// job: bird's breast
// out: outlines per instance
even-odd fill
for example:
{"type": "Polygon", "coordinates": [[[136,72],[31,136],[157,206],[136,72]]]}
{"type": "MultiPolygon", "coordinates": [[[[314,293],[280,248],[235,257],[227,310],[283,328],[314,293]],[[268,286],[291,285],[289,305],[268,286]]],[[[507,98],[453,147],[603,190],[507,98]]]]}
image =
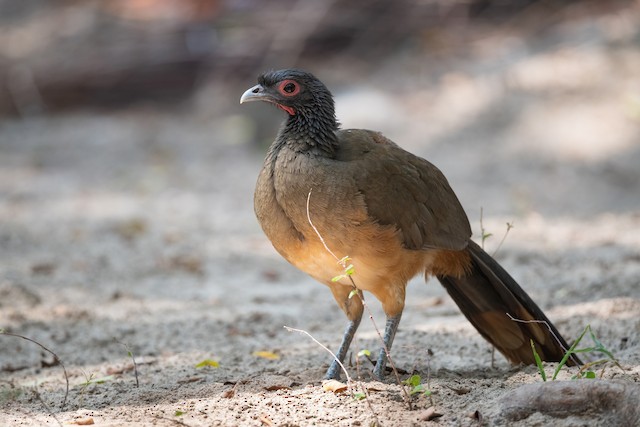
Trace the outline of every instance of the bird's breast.
{"type": "MultiPolygon", "coordinates": [[[[349,172],[341,169],[341,165],[326,159],[321,159],[300,155],[283,150],[277,157],[266,163],[259,177],[255,195],[255,208],[258,219],[265,233],[277,251],[293,265],[325,284],[345,272],[339,260],[348,256],[355,269],[354,279],[361,289],[375,288],[381,284],[398,280],[405,283],[408,278],[424,270],[426,259],[417,252],[404,249],[395,226],[377,224],[368,216],[364,199],[349,176],[349,172]]],[[[340,282],[350,286],[350,281],[345,278],[340,282]]]]}

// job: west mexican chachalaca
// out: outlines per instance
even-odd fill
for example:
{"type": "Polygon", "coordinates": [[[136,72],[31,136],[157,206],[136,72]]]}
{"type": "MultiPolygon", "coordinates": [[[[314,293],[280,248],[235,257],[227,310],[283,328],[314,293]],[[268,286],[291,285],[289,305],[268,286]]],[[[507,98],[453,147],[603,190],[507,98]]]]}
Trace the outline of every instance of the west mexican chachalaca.
{"type": "MultiPolygon", "coordinates": [[[[335,258],[348,256],[355,270],[351,276],[358,289],[370,292],[380,301],[387,318],[383,341],[390,350],[404,307],[407,281],[419,273],[437,277],[477,331],[513,363],[535,363],[529,340],[534,342],[538,353],[544,361],[560,361],[569,346],[539,307],[499,264],[471,239],[471,231],[468,219],[459,201],[442,173],[431,163],[404,150],[379,133],[368,130],[351,129],[341,130],[335,117],[333,96],[323,83],[308,72],[291,69],[266,73],[258,78],[259,84],[247,90],[239,102],[264,101],[274,104],[288,114],[287,118],[269,149],[257,183],[254,198],[255,213],[265,233],[275,248],[287,261],[329,287],[349,321],[336,357],[343,361],[363,315],[362,299],[352,295],[353,284],[335,258]],[[516,319],[545,322],[515,322],[509,315],[516,319]]],[[[384,348],[380,351],[374,371],[376,378],[384,377],[387,358],[384,348]]],[[[334,360],[326,374],[326,378],[340,378],[340,365],[334,360]]],[[[569,364],[581,363],[576,357],[569,364]]]]}

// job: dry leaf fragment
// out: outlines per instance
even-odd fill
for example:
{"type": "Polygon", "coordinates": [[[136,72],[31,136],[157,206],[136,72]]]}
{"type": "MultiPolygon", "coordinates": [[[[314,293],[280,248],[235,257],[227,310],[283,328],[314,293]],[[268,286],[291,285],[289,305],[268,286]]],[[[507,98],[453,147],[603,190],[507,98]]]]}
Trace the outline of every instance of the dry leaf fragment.
{"type": "Polygon", "coordinates": [[[435,407],[431,406],[431,407],[427,408],[420,417],[420,420],[425,421],[430,421],[443,416],[443,414],[441,413],[436,412],[435,407]]]}
{"type": "Polygon", "coordinates": [[[75,420],[73,423],[77,425],[93,425],[95,424],[93,418],[89,417],[89,418],[75,420]]]}
{"type": "Polygon", "coordinates": [[[470,389],[466,387],[462,387],[458,388],[450,386],[446,386],[451,390],[453,391],[458,395],[462,395],[467,394],[471,392],[471,389],[470,389]]]}
{"type": "Polygon", "coordinates": [[[186,254],[180,254],[182,255],[177,255],[170,258],[166,261],[166,267],[172,270],[177,270],[182,271],[196,275],[200,276],[204,274],[204,269],[203,260],[199,257],[194,255],[186,254]]]}
{"type": "Polygon", "coordinates": [[[275,282],[279,280],[280,278],[280,273],[276,270],[268,269],[270,270],[263,270],[262,273],[263,278],[270,282],[275,282]]]}
{"type": "Polygon", "coordinates": [[[477,410],[470,414],[469,413],[469,417],[476,420],[477,420],[481,425],[483,421],[483,417],[479,410],[477,410]]]}
{"type": "Polygon", "coordinates": [[[272,385],[271,385],[264,387],[265,390],[270,391],[276,391],[285,389],[289,390],[291,388],[289,387],[284,385],[274,384],[272,385]]]}
{"type": "Polygon", "coordinates": [[[114,227],[114,231],[121,237],[126,240],[131,241],[140,236],[144,234],[147,230],[147,224],[145,220],[141,218],[131,218],[121,222],[114,227]]]}
{"type": "Polygon", "coordinates": [[[336,393],[340,393],[346,391],[348,387],[347,385],[339,381],[332,379],[331,380],[327,380],[323,381],[322,386],[323,390],[326,391],[330,391],[336,393]]]}
{"type": "Polygon", "coordinates": [[[107,375],[115,375],[122,374],[126,372],[134,370],[134,366],[131,362],[130,364],[108,367],[106,371],[107,375]]]}
{"type": "Polygon", "coordinates": [[[265,426],[271,427],[275,426],[274,422],[270,419],[268,415],[264,414],[263,413],[260,417],[260,422],[261,420],[262,425],[267,425],[265,426]]]}
{"type": "Polygon", "coordinates": [[[204,377],[200,376],[192,376],[182,379],[178,380],[177,383],[182,384],[192,383],[197,382],[204,380],[204,377]]]}
{"type": "Polygon", "coordinates": [[[208,367],[218,368],[219,367],[219,363],[217,361],[210,359],[206,359],[202,361],[195,365],[195,368],[199,368],[208,367]]]}
{"type": "Polygon", "coordinates": [[[31,269],[33,275],[43,275],[48,276],[54,273],[57,267],[57,265],[53,263],[45,262],[40,263],[32,264],[31,269]]]}
{"type": "Polygon", "coordinates": [[[227,390],[222,393],[222,397],[227,399],[231,398],[235,396],[235,388],[230,388],[232,389],[227,390]]]}
{"type": "Polygon", "coordinates": [[[256,351],[252,353],[254,354],[253,355],[257,357],[266,359],[271,360],[279,360],[281,356],[273,352],[267,351],[256,351]]]}
{"type": "Polygon", "coordinates": [[[141,356],[136,358],[136,364],[130,363],[119,365],[112,366],[107,368],[106,373],[109,375],[116,375],[135,370],[136,366],[148,365],[156,363],[156,359],[152,357],[145,357],[141,356]]]}

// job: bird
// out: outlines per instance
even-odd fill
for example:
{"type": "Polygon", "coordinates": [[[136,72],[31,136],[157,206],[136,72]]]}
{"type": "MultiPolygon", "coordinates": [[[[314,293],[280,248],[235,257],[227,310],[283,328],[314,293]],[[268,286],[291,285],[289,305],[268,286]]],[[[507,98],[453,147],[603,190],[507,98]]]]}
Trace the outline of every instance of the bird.
{"type": "MultiPolygon", "coordinates": [[[[363,290],[371,294],[381,303],[386,319],[381,348],[373,370],[374,378],[382,379],[386,376],[388,358],[403,312],[408,281],[419,274],[437,278],[465,316],[484,338],[514,364],[535,364],[532,343],[543,361],[561,361],[569,347],[556,328],[529,296],[507,272],[473,240],[469,220],[460,202],[442,172],[430,162],[407,151],[378,132],[364,129],[342,129],[336,117],[333,95],[323,83],[311,73],[300,69],[283,69],[260,74],[257,84],[242,93],[240,103],[263,101],[274,105],[286,113],[286,117],[267,153],[254,191],[254,212],[263,230],[277,252],[291,264],[327,286],[348,320],[340,345],[325,375],[325,379],[339,379],[343,362],[363,316],[364,305],[363,290]]],[[[573,354],[566,363],[570,365],[582,364],[573,354]]]]}

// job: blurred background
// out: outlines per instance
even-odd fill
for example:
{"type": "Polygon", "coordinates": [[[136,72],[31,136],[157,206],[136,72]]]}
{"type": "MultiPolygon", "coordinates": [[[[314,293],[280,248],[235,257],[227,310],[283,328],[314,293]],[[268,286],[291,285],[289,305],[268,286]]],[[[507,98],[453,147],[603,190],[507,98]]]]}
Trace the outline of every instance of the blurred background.
{"type": "MultiPolygon", "coordinates": [[[[1,0],[0,5],[0,150],[5,184],[18,178],[7,170],[12,155],[32,155],[36,167],[69,160],[64,169],[118,168],[103,157],[119,148],[155,155],[154,164],[136,163],[122,166],[130,174],[147,167],[165,168],[200,148],[216,155],[256,144],[261,151],[272,139],[282,117],[276,110],[254,105],[239,108],[238,97],[264,70],[292,67],[306,68],[318,76],[336,93],[339,118],[346,127],[365,127],[381,130],[404,147],[437,161],[475,211],[485,197],[466,187],[465,182],[476,187],[478,176],[505,198],[489,202],[494,213],[523,214],[532,211],[553,214],[589,215],[605,211],[637,208],[640,198],[624,196],[639,184],[640,62],[640,14],[637,1],[501,1],[479,0],[451,1],[419,0],[396,1],[284,0],[113,0],[93,1],[1,0]]],[[[188,160],[179,169],[198,168],[188,160]]],[[[154,179],[141,173],[140,180],[154,179]]],[[[212,168],[209,179],[217,179],[212,168]]]]}
{"type": "MultiPolygon", "coordinates": [[[[539,255],[507,255],[507,265],[528,264],[517,276],[526,278],[534,298],[546,307],[558,298],[568,303],[618,296],[638,296],[640,199],[640,1],[479,0],[100,0],[0,0],[0,322],[28,333],[70,343],[64,360],[105,360],[105,348],[92,356],[76,350],[91,351],[114,336],[135,335],[139,352],[155,353],[177,347],[180,333],[160,333],[161,325],[183,331],[186,317],[237,319],[252,311],[262,312],[275,303],[280,314],[320,324],[329,316],[340,331],[343,318],[322,286],[290,286],[310,279],[288,267],[269,246],[252,214],[253,187],[266,149],[284,117],[282,112],[265,104],[238,105],[240,96],[264,70],[297,67],[314,72],[336,95],[337,115],[343,126],[377,129],[405,148],[432,161],[445,173],[468,213],[477,239],[481,206],[487,228],[499,237],[507,220],[516,224],[505,244],[516,254],[532,245],[539,255]],[[88,337],[72,329],[90,326],[97,319],[123,320],[104,323],[88,337]],[[325,310],[324,317],[304,310],[306,300],[325,310]],[[591,248],[598,246],[600,263],[591,263],[591,248]],[[552,292],[535,287],[554,283],[552,292]],[[125,319],[136,317],[135,330],[125,319]],[[312,303],[322,291],[322,303],[312,303]]],[[[2,367],[32,363],[6,347],[2,367]]],[[[203,330],[189,329],[200,338],[193,348],[207,348],[203,330]]],[[[281,328],[281,320],[251,326],[281,328]]],[[[443,292],[437,287],[419,287],[417,292],[443,292]]]]}

